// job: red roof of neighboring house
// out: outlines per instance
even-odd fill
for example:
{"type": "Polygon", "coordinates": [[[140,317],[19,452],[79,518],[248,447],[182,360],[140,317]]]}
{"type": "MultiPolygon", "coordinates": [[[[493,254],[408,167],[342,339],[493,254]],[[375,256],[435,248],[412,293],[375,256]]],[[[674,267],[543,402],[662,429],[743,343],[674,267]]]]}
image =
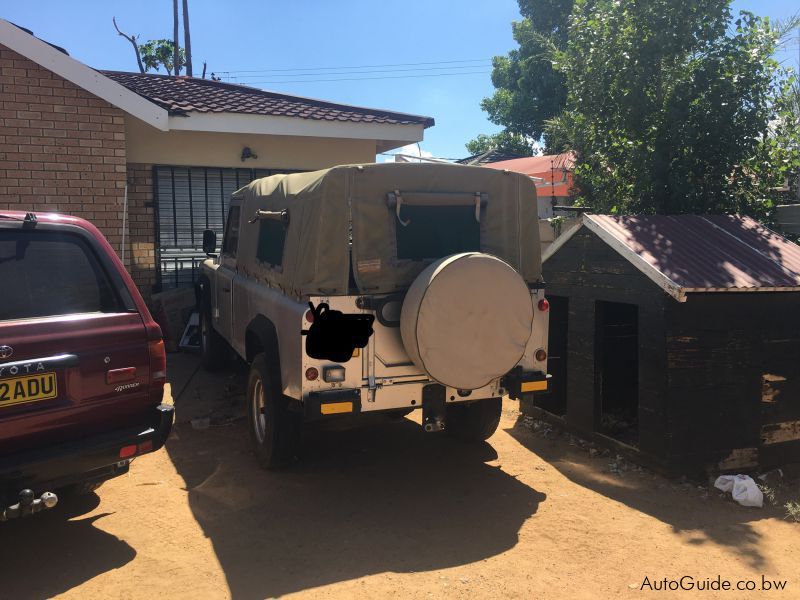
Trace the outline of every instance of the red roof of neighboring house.
{"type": "Polygon", "coordinates": [[[267,91],[251,87],[198,78],[110,71],[99,72],[132,91],[174,113],[200,112],[205,113],[219,113],[223,112],[293,117],[317,120],[403,125],[420,124],[427,128],[434,125],[434,118],[382,110],[359,107],[267,91]]]}
{"type": "Polygon", "coordinates": [[[565,198],[570,196],[572,184],[572,172],[575,162],[573,153],[564,153],[553,155],[544,155],[520,158],[484,164],[482,166],[490,168],[511,171],[542,179],[544,181],[537,181],[536,185],[540,196],[544,197],[548,196],[565,198]]]}
{"type": "MultiPolygon", "coordinates": [[[[758,291],[800,291],[800,247],[751,218],[730,215],[616,216],[586,214],[581,223],[595,233],[634,265],[681,301],[687,292],[758,291]]],[[[581,227],[577,226],[565,233],[546,251],[546,258],[552,256],[581,227]]]]}
{"type": "Polygon", "coordinates": [[[552,155],[544,155],[520,158],[485,164],[484,166],[495,169],[508,170],[532,176],[542,176],[543,173],[548,173],[553,169],[559,170],[564,168],[571,170],[574,166],[575,162],[573,153],[564,153],[552,155]]]}

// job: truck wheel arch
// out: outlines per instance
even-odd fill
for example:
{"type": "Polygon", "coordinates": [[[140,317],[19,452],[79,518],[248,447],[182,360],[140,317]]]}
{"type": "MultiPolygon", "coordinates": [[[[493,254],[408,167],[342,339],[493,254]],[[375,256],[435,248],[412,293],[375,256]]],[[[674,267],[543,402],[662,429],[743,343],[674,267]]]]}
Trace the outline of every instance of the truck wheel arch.
{"type": "Polygon", "coordinates": [[[253,359],[259,354],[264,353],[267,359],[273,374],[279,383],[281,379],[279,344],[276,329],[272,321],[263,315],[257,315],[247,326],[245,334],[245,358],[248,363],[252,363],[253,359]]]}

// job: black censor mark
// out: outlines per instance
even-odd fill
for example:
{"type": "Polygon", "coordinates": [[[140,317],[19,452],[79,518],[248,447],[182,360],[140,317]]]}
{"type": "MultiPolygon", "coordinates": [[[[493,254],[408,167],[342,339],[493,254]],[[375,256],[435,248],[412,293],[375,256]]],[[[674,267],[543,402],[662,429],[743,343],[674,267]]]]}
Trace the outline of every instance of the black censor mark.
{"type": "Polygon", "coordinates": [[[373,323],[376,316],[368,314],[345,314],[340,311],[331,309],[327,303],[321,303],[315,307],[309,302],[312,315],[312,323],[309,330],[302,330],[301,334],[306,336],[306,353],[313,358],[338,362],[346,362],[351,358],[356,348],[362,348],[366,346],[369,338],[373,333],[373,323]]]}

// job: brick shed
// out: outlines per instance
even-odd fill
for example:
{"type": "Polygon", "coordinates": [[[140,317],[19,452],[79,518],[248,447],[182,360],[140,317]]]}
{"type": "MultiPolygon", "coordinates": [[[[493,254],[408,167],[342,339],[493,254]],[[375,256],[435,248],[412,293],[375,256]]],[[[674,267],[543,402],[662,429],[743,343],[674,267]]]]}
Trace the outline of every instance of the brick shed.
{"type": "Polygon", "coordinates": [[[549,370],[552,376],[550,392],[526,401],[524,411],[556,420],[574,431],[617,448],[637,453],[645,462],[675,473],[700,475],[706,472],[766,468],[800,460],[800,247],[746,217],[692,215],[619,217],[585,214],[577,226],[564,234],[545,252],[543,270],[550,307],[549,370]]]}
{"type": "Polygon", "coordinates": [[[201,250],[202,231],[207,228],[222,230],[230,193],[257,177],[282,172],[314,170],[345,163],[374,162],[377,153],[422,140],[426,128],[433,125],[432,118],[334,103],[195,78],[95,70],[69,56],[66,51],[37,38],[31,33],[0,18],[0,208],[36,211],[58,211],[89,218],[101,229],[121,255],[146,299],[156,290],[192,283],[197,264],[204,256],[201,250]]]}

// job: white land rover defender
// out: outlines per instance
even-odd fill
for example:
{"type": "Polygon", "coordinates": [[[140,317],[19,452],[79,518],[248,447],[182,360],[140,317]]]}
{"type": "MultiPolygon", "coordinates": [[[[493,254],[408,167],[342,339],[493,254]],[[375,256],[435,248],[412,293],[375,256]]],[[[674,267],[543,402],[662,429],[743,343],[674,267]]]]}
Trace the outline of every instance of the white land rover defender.
{"type": "Polygon", "coordinates": [[[273,176],[254,181],[233,194],[220,254],[215,257],[216,237],[213,231],[204,231],[204,249],[211,257],[203,263],[199,277],[203,362],[208,369],[218,365],[231,348],[251,365],[247,394],[250,433],[257,458],[264,468],[278,467],[295,454],[303,421],[382,411],[401,415],[420,408],[425,431],[445,431],[464,440],[486,440],[498,428],[503,394],[513,397],[547,389],[547,304],[543,288],[535,186],[525,175],[485,168],[439,164],[367,164],[337,167],[317,172],[273,176]]]}

